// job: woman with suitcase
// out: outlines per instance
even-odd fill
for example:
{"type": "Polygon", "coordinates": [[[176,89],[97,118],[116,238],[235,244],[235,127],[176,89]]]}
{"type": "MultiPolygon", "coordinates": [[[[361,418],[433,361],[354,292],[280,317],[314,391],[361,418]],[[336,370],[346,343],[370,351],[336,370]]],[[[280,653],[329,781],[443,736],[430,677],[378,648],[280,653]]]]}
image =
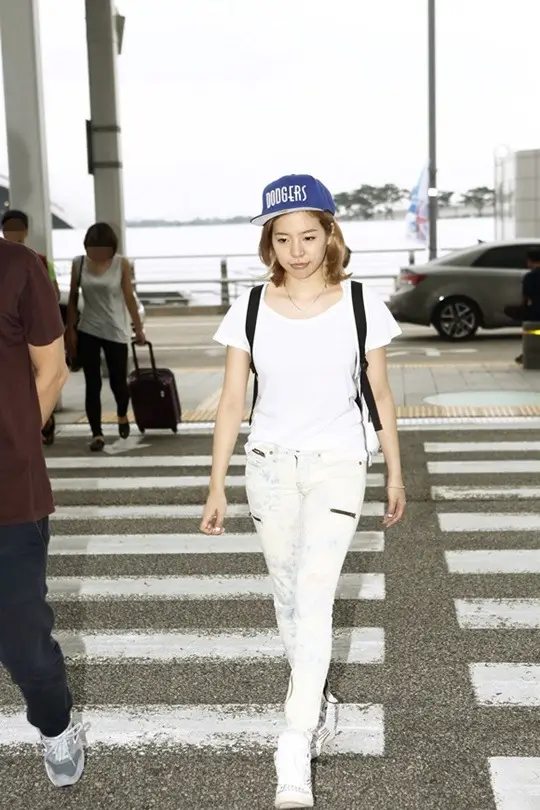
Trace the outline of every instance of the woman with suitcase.
{"type": "Polygon", "coordinates": [[[118,431],[121,438],[127,438],[130,433],[128,414],[129,394],[127,382],[128,346],[131,340],[131,323],[134,328],[136,341],[141,344],[146,341],[132,285],[130,261],[118,254],[118,240],[111,226],[106,223],[98,222],[91,226],[87,232],[84,241],[85,255],[74,258],[72,266],[71,283],[67,317],[67,331],[66,340],[69,356],[78,359],[82,366],[86,385],[85,408],[92,436],[90,449],[95,452],[103,450],[105,444],[101,420],[101,351],[103,350],[109,374],[109,382],[117,405],[118,431]],[[77,310],[79,287],[83,293],[84,306],[79,318],[77,310]]]}
{"type": "Polygon", "coordinates": [[[394,403],[388,381],[385,347],[401,331],[382,300],[351,280],[343,270],[346,249],[330,192],[316,179],[307,175],[292,175],[273,182],[263,192],[263,213],[251,221],[263,226],[259,252],[270,278],[260,289],[255,331],[252,305],[255,289],[239,297],[226,314],[214,338],[227,347],[225,378],[215,426],[210,488],[200,528],[205,534],[221,534],[226,511],[225,478],[243,417],[250,364],[259,385],[250,435],[246,444],[246,487],[250,510],[272,581],[277,622],[291,670],[285,706],[286,727],[279,738],[275,761],[277,776],[276,808],[313,807],[310,761],[336,733],[337,701],[328,690],[327,675],[331,657],[333,604],[342,566],[361,513],[370,455],[380,442],[387,466],[387,510],[382,524],[393,527],[403,516],[405,504],[394,403]],[[365,399],[374,423],[368,422],[361,399],[365,399]]]}

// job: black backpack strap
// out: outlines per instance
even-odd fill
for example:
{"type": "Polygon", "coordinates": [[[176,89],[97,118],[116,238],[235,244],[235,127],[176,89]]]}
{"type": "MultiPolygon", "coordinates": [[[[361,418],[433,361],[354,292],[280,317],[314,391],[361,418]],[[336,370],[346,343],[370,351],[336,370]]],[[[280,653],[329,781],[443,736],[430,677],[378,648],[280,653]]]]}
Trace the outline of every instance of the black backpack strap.
{"type": "Polygon", "coordinates": [[[368,363],[365,352],[365,344],[367,332],[367,325],[363,294],[363,287],[361,282],[351,281],[351,289],[353,306],[360,356],[360,371],[359,375],[360,383],[360,391],[357,396],[356,402],[361,411],[362,405],[361,398],[364,398],[367,406],[370,418],[376,432],[382,430],[382,426],[380,420],[375,400],[369,380],[367,375],[368,363]]]}
{"type": "Polygon", "coordinates": [[[249,420],[249,424],[251,425],[254,410],[258,395],[258,378],[256,369],[253,360],[253,349],[256,325],[263,287],[265,285],[257,285],[251,289],[247,308],[245,330],[250,349],[251,356],[250,367],[254,375],[252,408],[249,420]]]}

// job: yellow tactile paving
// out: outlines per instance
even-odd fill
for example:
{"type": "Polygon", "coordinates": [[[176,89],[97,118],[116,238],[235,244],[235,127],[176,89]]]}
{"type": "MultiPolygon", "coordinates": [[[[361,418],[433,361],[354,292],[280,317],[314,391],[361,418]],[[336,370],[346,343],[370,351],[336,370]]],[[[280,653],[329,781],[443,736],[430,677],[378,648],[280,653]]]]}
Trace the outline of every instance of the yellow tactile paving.
{"type": "MultiPolygon", "coordinates": [[[[117,423],[117,417],[116,412],[102,412],[102,424],[113,424],[117,423]]],[[[86,424],[87,420],[86,416],[78,418],[77,423],[80,424],[86,424]]],[[[134,423],[134,416],[131,410],[127,412],[131,423],[134,423]]]]}
{"type": "MultiPolygon", "coordinates": [[[[499,417],[506,416],[540,416],[540,406],[488,406],[484,407],[462,406],[449,406],[415,405],[413,406],[397,406],[396,411],[398,418],[422,418],[445,417],[461,417],[480,416],[484,417],[495,416],[499,417]]],[[[212,410],[208,409],[204,411],[194,409],[185,413],[183,418],[185,422],[215,421],[216,409],[212,410]]],[[[247,407],[244,414],[244,419],[248,420],[251,407],[247,407]]]]}
{"type": "Polygon", "coordinates": [[[432,362],[407,363],[391,362],[387,363],[389,368],[430,368],[435,369],[449,367],[462,369],[471,368],[482,368],[486,370],[493,369],[515,369],[519,367],[513,362],[503,361],[493,361],[487,362],[483,361],[451,362],[432,362]]]}
{"type": "Polygon", "coordinates": [[[194,411],[215,411],[218,407],[222,389],[219,388],[213,392],[194,409],[194,411]]]}
{"type": "Polygon", "coordinates": [[[398,418],[421,418],[444,417],[483,417],[530,416],[536,416],[540,415],[540,405],[508,406],[445,406],[423,405],[416,405],[414,406],[397,406],[396,411],[398,418]]]}
{"type": "MultiPolygon", "coordinates": [[[[423,405],[412,405],[410,406],[396,406],[396,413],[398,418],[423,418],[446,417],[496,417],[519,416],[540,416],[540,405],[506,406],[445,406],[423,405]]],[[[197,408],[185,410],[181,421],[188,422],[211,422],[216,420],[217,402],[214,407],[197,408]]],[[[117,420],[115,412],[108,412],[103,414],[102,419],[103,424],[114,424],[117,420]]],[[[244,420],[249,419],[250,407],[245,409],[244,420]]],[[[83,424],[87,422],[86,417],[81,417],[77,422],[83,424]]],[[[130,414],[130,422],[134,422],[133,414],[130,414]]]]}

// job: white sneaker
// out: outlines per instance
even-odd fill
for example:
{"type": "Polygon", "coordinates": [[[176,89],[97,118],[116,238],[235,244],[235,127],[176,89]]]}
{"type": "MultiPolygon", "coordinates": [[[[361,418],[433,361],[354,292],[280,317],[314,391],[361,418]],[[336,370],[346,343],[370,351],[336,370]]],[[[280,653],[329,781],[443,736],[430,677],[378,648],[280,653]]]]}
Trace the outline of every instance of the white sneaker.
{"type": "Polygon", "coordinates": [[[83,744],[81,738],[83,727],[82,723],[73,724],[71,721],[68,727],[60,736],[50,738],[40,734],[43,749],[46,772],[52,784],[59,788],[73,785],[81,778],[84,768],[85,760],[83,744]]]}
{"type": "Polygon", "coordinates": [[[275,803],[276,810],[282,810],[298,808],[312,808],[314,804],[311,782],[311,758],[309,737],[297,732],[284,731],[279,739],[277,750],[274,757],[278,782],[275,803]]]}
{"type": "Polygon", "coordinates": [[[311,744],[311,755],[312,759],[316,759],[320,755],[325,744],[331,740],[336,736],[337,731],[339,704],[338,699],[330,692],[327,682],[324,688],[318,725],[313,734],[311,744]]]}

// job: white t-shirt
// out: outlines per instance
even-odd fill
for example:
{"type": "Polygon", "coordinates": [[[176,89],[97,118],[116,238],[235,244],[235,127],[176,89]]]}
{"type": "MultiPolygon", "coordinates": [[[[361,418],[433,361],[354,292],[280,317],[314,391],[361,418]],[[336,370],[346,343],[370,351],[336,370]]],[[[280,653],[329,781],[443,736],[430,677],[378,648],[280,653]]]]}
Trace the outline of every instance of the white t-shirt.
{"type": "MultiPolygon", "coordinates": [[[[358,346],[351,294],[351,281],[342,282],[343,295],[340,301],[319,315],[303,319],[288,318],[274,311],[265,302],[267,283],[262,292],[254,339],[253,358],[258,375],[258,400],[254,413],[249,442],[270,442],[285,448],[306,452],[340,449],[355,449],[363,458],[367,456],[361,412],[355,401],[357,394],[355,379],[358,357],[358,346]]],[[[364,285],[363,289],[367,328],[365,352],[387,345],[402,331],[379,296],[364,285]]],[[[218,343],[250,352],[245,327],[249,295],[248,291],[236,299],[223,319],[214,337],[218,343]]]]}

